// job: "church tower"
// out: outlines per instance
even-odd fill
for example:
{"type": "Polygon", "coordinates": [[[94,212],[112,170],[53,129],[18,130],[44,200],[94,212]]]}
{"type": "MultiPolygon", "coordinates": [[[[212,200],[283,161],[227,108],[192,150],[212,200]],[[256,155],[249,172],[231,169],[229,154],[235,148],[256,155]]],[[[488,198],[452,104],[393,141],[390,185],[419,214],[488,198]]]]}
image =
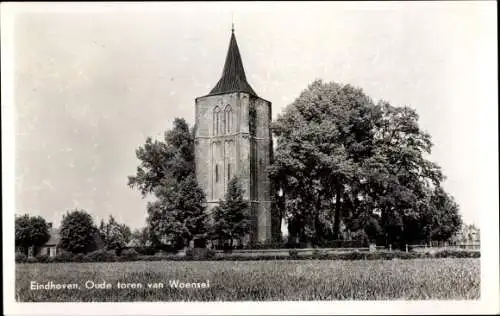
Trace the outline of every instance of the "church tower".
{"type": "Polygon", "coordinates": [[[199,184],[205,192],[209,211],[217,204],[219,200],[223,200],[227,189],[228,182],[234,177],[238,177],[244,191],[244,199],[249,202],[251,219],[250,243],[271,241],[271,196],[270,181],[267,175],[266,170],[272,160],[272,140],[270,128],[271,116],[271,102],[263,99],[258,96],[247,81],[240,54],[233,29],[231,34],[229,46],[221,78],[208,95],[196,98],[195,103],[196,108],[195,115],[196,126],[195,143],[196,176],[199,184]]]}

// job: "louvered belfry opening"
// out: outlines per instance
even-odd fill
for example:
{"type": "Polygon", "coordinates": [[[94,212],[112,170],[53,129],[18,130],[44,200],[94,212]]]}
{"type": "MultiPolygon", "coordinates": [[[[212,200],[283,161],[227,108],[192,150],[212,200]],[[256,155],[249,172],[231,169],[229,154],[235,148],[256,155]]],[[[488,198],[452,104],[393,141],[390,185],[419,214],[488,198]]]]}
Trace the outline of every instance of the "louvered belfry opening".
{"type": "Polygon", "coordinates": [[[233,92],[245,92],[255,96],[257,96],[255,92],[247,81],[241,57],[235,36],[234,30],[231,35],[229,46],[223,70],[222,76],[214,88],[210,91],[209,95],[228,93],[233,92]]]}

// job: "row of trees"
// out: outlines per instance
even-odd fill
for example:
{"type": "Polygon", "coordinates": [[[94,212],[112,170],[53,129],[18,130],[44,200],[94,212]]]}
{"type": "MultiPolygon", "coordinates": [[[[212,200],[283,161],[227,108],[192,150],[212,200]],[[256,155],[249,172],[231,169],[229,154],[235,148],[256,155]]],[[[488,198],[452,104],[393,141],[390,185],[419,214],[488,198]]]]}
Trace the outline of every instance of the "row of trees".
{"type": "MultiPolygon", "coordinates": [[[[384,101],[374,103],[362,90],[349,85],[318,81],[312,83],[273,123],[272,129],[277,141],[273,162],[268,172],[275,191],[273,212],[279,222],[286,220],[291,238],[314,245],[321,245],[330,240],[366,238],[381,244],[392,245],[431,240],[448,240],[461,225],[457,202],[441,187],[444,176],[439,166],[427,159],[433,145],[429,134],[420,129],[416,111],[408,107],[395,107],[384,101]]],[[[248,232],[247,208],[236,185],[228,187],[228,197],[213,211],[212,223],[208,225],[203,191],[198,186],[194,173],[194,132],[183,119],[176,119],[172,130],[167,131],[163,141],[149,139],[135,151],[140,163],[135,175],[129,177],[128,186],[139,190],[143,196],[152,195],[156,200],[147,206],[148,216],[147,223],[148,233],[154,244],[181,246],[198,237],[234,240],[248,232]]]]}
{"type": "MultiPolygon", "coordinates": [[[[130,229],[127,225],[117,223],[113,216],[109,216],[108,222],[101,220],[99,229],[95,224],[90,214],[83,210],[75,210],[67,212],[63,217],[59,231],[59,242],[58,247],[64,250],[74,253],[87,253],[99,249],[114,250],[119,253],[124,248],[131,239],[133,235],[130,229]]],[[[15,247],[27,256],[29,248],[33,247],[35,250],[44,245],[50,240],[50,228],[48,223],[43,217],[37,216],[30,217],[26,214],[21,216],[17,216],[15,220],[15,247]]],[[[135,233],[140,236],[140,230],[135,233]]]]}
{"type": "MultiPolygon", "coordinates": [[[[243,199],[243,192],[239,181],[235,178],[230,181],[225,201],[213,210],[214,221],[210,222],[205,210],[204,199],[203,195],[191,177],[180,183],[180,190],[171,190],[175,195],[160,195],[164,199],[168,199],[168,205],[163,199],[149,205],[150,211],[149,225],[141,229],[137,229],[133,232],[126,224],[119,224],[111,214],[107,222],[102,218],[97,228],[91,215],[84,210],[73,210],[64,214],[59,231],[59,248],[72,253],[87,253],[100,249],[113,250],[119,255],[131,240],[135,241],[134,246],[142,247],[151,246],[156,249],[177,250],[188,245],[190,241],[197,238],[228,241],[232,245],[233,241],[242,238],[248,231],[248,205],[243,199]]],[[[37,216],[30,217],[26,214],[15,218],[15,245],[23,254],[28,255],[28,249],[32,247],[36,251],[50,240],[50,226],[43,217],[37,216]]]]}
{"type": "Polygon", "coordinates": [[[147,203],[147,231],[154,247],[168,249],[180,249],[189,245],[192,240],[215,240],[232,244],[234,240],[240,239],[249,232],[249,212],[248,205],[243,199],[243,193],[241,185],[236,177],[230,180],[224,202],[220,201],[219,205],[212,210],[213,216],[209,217],[206,211],[206,201],[204,193],[197,183],[195,173],[194,140],[194,129],[190,129],[185,119],[175,118],[173,129],[166,132],[162,141],[148,138],[145,144],[136,150],[136,154],[140,162],[135,176],[130,176],[128,182],[130,187],[138,189],[143,197],[152,196],[155,201],[147,203]]]}
{"type": "MultiPolygon", "coordinates": [[[[431,136],[419,127],[417,113],[409,107],[395,107],[384,101],[374,103],[361,89],[348,85],[318,81],[312,83],[272,124],[277,146],[274,153],[274,160],[267,171],[275,189],[273,215],[278,223],[285,219],[291,239],[314,245],[322,245],[331,240],[348,239],[366,239],[387,245],[394,245],[434,240],[447,241],[460,227],[462,223],[457,204],[441,185],[445,178],[439,166],[428,159],[432,146],[431,136]]],[[[225,199],[207,215],[205,197],[195,178],[194,131],[183,119],[176,118],[172,129],[166,132],[162,141],[149,139],[135,151],[140,163],[134,176],[128,177],[128,185],[138,190],[143,197],[152,196],[154,201],[147,204],[147,228],[131,233],[129,228],[110,217],[108,222],[101,221],[99,228],[95,226],[90,215],[83,211],[76,210],[65,215],[61,227],[61,247],[72,252],[88,252],[102,243],[106,248],[120,250],[135,234],[135,239],[144,244],[149,241],[155,248],[180,249],[197,239],[212,239],[232,243],[249,233],[250,222],[248,205],[243,199],[242,189],[237,178],[230,180],[225,199]]],[[[16,220],[16,246],[24,248],[45,243],[48,239],[45,221],[39,217],[20,216],[16,220]]]]}

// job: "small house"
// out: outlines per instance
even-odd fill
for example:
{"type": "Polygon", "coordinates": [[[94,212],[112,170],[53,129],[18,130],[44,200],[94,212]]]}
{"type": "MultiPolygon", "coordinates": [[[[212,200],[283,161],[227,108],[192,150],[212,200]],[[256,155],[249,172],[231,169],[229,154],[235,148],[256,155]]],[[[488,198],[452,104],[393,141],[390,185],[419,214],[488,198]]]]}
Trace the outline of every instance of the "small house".
{"type": "Polygon", "coordinates": [[[59,233],[59,229],[52,227],[52,223],[48,223],[49,229],[50,238],[49,239],[43,246],[38,247],[37,251],[36,252],[37,255],[46,255],[52,257],[57,255],[58,253],[58,246],[60,239],[59,233]]]}

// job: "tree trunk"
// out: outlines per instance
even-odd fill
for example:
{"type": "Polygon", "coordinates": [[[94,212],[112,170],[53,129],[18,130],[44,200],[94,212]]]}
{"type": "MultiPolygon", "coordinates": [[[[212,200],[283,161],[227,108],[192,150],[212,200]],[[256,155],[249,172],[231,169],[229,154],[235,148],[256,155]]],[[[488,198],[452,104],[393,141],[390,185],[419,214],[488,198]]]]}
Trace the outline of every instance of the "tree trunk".
{"type": "Polygon", "coordinates": [[[313,239],[313,245],[315,246],[319,245],[320,241],[324,238],[323,233],[320,221],[321,203],[321,198],[318,197],[316,201],[316,210],[314,218],[314,229],[315,235],[313,239]]]}
{"type": "Polygon", "coordinates": [[[341,202],[342,188],[341,186],[338,182],[336,185],[336,198],[335,211],[334,222],[333,231],[334,237],[336,240],[340,239],[340,229],[341,209],[341,202]]]}

